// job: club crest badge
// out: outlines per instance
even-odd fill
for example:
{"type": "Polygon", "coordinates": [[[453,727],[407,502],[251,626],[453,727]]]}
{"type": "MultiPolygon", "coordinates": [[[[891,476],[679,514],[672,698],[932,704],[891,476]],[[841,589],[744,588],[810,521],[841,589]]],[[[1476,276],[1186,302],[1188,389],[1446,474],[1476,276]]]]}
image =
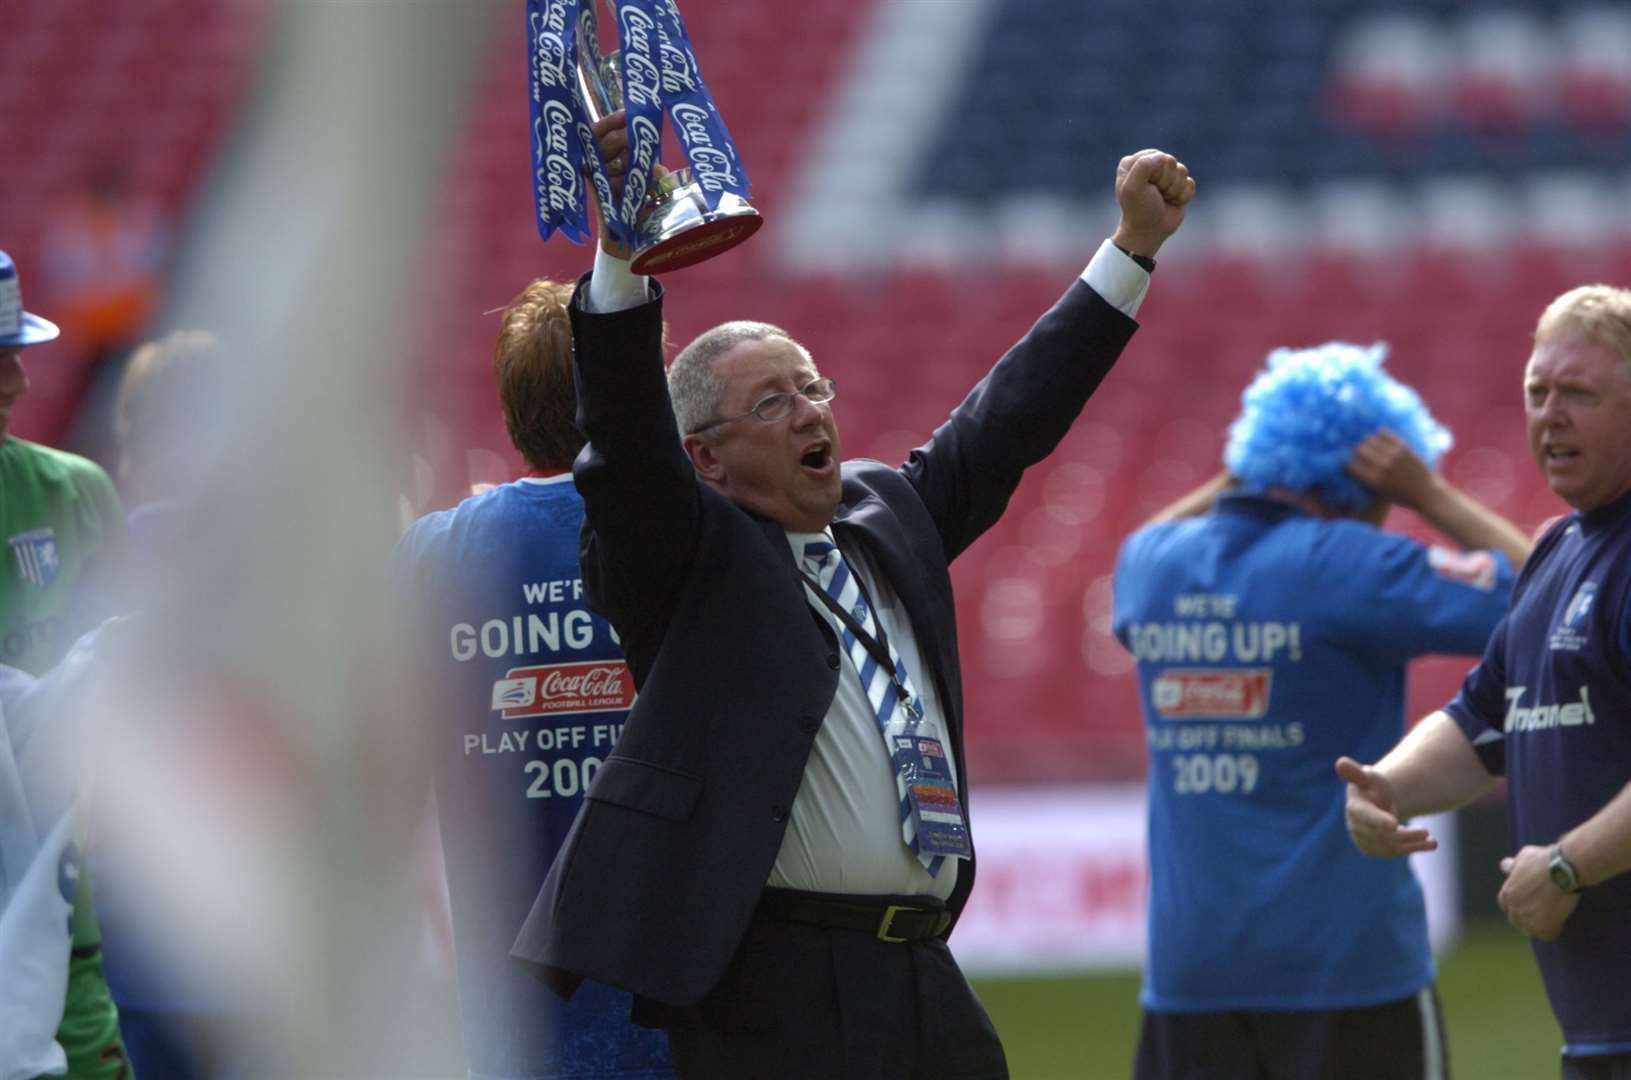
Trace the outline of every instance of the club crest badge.
{"type": "Polygon", "coordinates": [[[1581,584],[1571,601],[1564,615],[1564,625],[1573,628],[1579,628],[1592,607],[1597,587],[1595,583],[1589,581],[1581,584]]]}
{"type": "Polygon", "coordinates": [[[8,538],[18,575],[23,580],[40,587],[48,586],[55,580],[60,568],[60,559],[54,530],[48,526],[19,534],[8,538]]]}
{"type": "Polygon", "coordinates": [[[1589,634],[1590,618],[1597,590],[1597,583],[1587,580],[1580,584],[1553,630],[1550,641],[1553,650],[1577,651],[1585,645],[1589,634]]]}

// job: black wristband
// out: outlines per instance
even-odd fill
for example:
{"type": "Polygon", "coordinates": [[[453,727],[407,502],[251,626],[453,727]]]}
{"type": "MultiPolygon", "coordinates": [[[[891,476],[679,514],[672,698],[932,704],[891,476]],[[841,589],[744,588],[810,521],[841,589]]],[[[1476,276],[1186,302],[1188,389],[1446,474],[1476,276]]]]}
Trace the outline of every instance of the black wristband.
{"type": "Polygon", "coordinates": [[[1114,244],[1115,247],[1130,258],[1139,266],[1148,273],[1153,273],[1156,265],[1155,260],[1149,257],[1135,254],[1118,244],[1114,244]]]}

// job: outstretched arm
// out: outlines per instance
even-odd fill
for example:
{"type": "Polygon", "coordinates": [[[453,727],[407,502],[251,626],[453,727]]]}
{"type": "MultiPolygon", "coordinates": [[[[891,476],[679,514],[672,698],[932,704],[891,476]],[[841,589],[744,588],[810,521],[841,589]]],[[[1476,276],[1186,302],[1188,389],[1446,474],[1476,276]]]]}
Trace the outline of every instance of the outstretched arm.
{"type": "Polygon", "coordinates": [[[1368,437],[1356,447],[1348,463],[1348,472],[1380,497],[1417,513],[1462,547],[1476,550],[1493,549],[1505,552],[1515,569],[1523,564],[1534,544],[1514,523],[1462,491],[1431,469],[1398,437],[1385,429],[1368,437]]]}
{"type": "Polygon", "coordinates": [[[1101,245],[1076,283],[997,364],[901,469],[933,517],[948,561],[955,558],[1002,514],[1024,471],[1053,452],[1136,328],[1132,318],[1148,284],[1147,262],[1181,223],[1195,187],[1186,167],[1173,156],[1158,150],[1142,150],[1118,161],[1113,191],[1121,214],[1116,233],[1101,245]],[[1147,260],[1143,269],[1129,255],[1147,260]]]}
{"type": "Polygon", "coordinates": [[[1209,512],[1218,497],[1232,486],[1233,481],[1227,471],[1221,471],[1162,508],[1152,515],[1145,524],[1151,525],[1198,516],[1209,512]]]}
{"type": "Polygon", "coordinates": [[[1422,719],[1378,764],[1367,766],[1345,756],[1336,761],[1336,772],[1347,784],[1345,819],[1350,836],[1361,852],[1376,857],[1391,857],[1436,849],[1437,842],[1426,829],[1404,824],[1417,815],[1459,808],[1491,789],[1496,779],[1487,773],[1463,730],[1445,713],[1439,710],[1422,719]]]}
{"type": "MultiPolygon", "coordinates": [[[[625,650],[640,679],[695,552],[698,506],[695,474],[681,447],[670,402],[663,360],[662,291],[655,281],[630,270],[628,250],[610,240],[603,226],[592,272],[575,293],[571,305],[577,422],[588,441],[574,465],[574,481],[585,502],[586,526],[581,542],[580,561],[591,608],[609,616],[622,637],[625,650]]],[[[621,110],[598,120],[594,128],[614,192],[621,192],[627,157],[621,110]]]]}
{"type": "MultiPolygon", "coordinates": [[[[597,201],[596,214],[600,239],[585,299],[588,310],[603,313],[627,310],[648,300],[647,278],[632,273],[628,263],[633,254],[628,246],[614,239],[604,223],[604,214],[597,201]]],[[[601,118],[593,127],[614,197],[621,197],[627,166],[627,134],[624,124],[624,111],[617,110],[601,118]]],[[[594,186],[590,185],[591,199],[595,199],[594,186]]]]}

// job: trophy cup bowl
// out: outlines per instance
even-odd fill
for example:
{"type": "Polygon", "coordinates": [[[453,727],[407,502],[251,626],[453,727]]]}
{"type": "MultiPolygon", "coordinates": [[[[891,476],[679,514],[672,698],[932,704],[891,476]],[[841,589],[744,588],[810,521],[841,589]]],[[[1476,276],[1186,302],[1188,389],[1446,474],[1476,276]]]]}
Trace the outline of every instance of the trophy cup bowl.
{"type": "Polygon", "coordinates": [[[748,239],[763,224],[763,218],[747,201],[730,192],[724,193],[715,209],[709,210],[701,186],[693,180],[690,168],[659,172],[640,214],[630,270],[641,275],[683,269],[721,253],[748,239]]]}
{"type": "MultiPolygon", "coordinates": [[[[638,214],[630,270],[643,275],[683,269],[722,253],[751,237],[763,223],[762,215],[744,199],[727,190],[710,210],[705,194],[689,167],[670,171],[658,163],[646,198],[638,214]]],[[[593,0],[587,0],[579,14],[576,68],[580,97],[591,124],[623,107],[623,84],[618,51],[603,55],[599,49],[593,0]]]]}

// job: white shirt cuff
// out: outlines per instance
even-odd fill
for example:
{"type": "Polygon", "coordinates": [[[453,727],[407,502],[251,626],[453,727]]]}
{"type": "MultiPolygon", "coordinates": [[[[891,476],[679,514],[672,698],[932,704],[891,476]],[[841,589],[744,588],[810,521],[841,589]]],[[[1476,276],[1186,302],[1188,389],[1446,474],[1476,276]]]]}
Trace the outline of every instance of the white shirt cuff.
{"type": "Polygon", "coordinates": [[[588,310],[598,313],[611,313],[634,307],[644,303],[649,299],[646,276],[634,274],[629,268],[629,261],[610,255],[598,243],[588,289],[588,310]]]}
{"type": "Polygon", "coordinates": [[[1134,317],[1148,290],[1151,275],[1106,238],[1081,275],[1081,279],[1105,300],[1130,318],[1134,317]]]}

